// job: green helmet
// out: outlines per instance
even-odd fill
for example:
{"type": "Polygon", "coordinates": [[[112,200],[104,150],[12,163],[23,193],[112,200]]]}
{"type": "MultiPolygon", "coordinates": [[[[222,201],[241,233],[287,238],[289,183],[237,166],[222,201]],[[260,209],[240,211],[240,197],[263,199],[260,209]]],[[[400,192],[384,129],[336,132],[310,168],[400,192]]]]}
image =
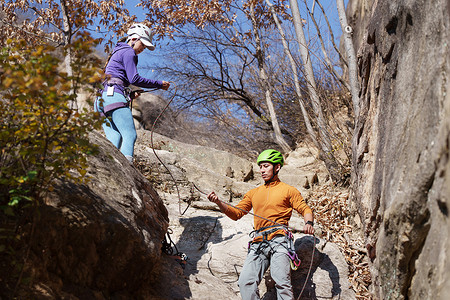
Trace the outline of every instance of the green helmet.
{"type": "Polygon", "coordinates": [[[282,154],[279,151],[271,149],[268,149],[261,152],[257,159],[257,163],[258,165],[262,162],[269,162],[273,164],[279,164],[283,167],[284,161],[282,154]]]}

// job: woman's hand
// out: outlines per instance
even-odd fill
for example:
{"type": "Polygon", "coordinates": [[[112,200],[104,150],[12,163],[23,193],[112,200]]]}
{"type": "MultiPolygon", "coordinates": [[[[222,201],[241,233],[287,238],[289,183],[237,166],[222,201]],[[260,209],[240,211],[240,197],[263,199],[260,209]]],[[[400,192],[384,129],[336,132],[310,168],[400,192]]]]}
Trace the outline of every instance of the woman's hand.
{"type": "Polygon", "coordinates": [[[132,100],[137,98],[141,95],[141,91],[143,90],[136,90],[138,91],[133,91],[130,93],[130,97],[132,100]]]}
{"type": "Polygon", "coordinates": [[[170,86],[170,82],[164,81],[162,83],[162,89],[164,90],[168,90],[168,89],[170,86]]]}

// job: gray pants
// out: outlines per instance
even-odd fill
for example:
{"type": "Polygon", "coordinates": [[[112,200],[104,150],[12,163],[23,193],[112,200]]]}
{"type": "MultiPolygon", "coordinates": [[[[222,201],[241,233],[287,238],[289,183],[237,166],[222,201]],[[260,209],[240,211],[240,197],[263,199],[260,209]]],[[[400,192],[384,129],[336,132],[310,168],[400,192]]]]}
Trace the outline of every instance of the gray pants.
{"type": "Polygon", "coordinates": [[[271,266],[270,274],[275,283],[277,295],[277,299],[290,300],[294,299],[292,288],[290,272],[290,260],[287,249],[288,245],[286,237],[282,236],[278,236],[267,242],[255,243],[251,245],[239,278],[238,284],[240,289],[241,296],[243,300],[253,300],[260,299],[258,286],[261,281],[266,270],[271,266]]]}

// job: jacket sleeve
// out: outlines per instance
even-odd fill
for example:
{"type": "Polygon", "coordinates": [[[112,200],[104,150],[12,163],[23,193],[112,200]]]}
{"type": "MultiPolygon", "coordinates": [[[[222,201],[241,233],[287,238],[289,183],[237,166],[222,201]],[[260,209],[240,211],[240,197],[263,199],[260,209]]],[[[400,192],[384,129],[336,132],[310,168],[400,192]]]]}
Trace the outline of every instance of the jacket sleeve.
{"type": "Polygon", "coordinates": [[[290,198],[291,206],[299,213],[303,216],[308,213],[312,214],[312,210],[311,209],[306,203],[300,192],[295,188],[291,188],[289,192],[290,194],[290,198]]]}
{"type": "Polygon", "coordinates": [[[225,212],[226,215],[233,220],[237,220],[241,218],[245,215],[252,209],[252,204],[251,199],[250,192],[247,192],[244,197],[244,198],[235,206],[239,208],[233,208],[235,207],[228,206],[226,211],[225,212]]]}
{"type": "Polygon", "coordinates": [[[154,80],[145,78],[139,75],[137,69],[138,57],[131,48],[130,51],[126,51],[123,56],[123,61],[126,73],[127,79],[129,83],[138,87],[149,88],[162,88],[162,81],[154,80]]]}

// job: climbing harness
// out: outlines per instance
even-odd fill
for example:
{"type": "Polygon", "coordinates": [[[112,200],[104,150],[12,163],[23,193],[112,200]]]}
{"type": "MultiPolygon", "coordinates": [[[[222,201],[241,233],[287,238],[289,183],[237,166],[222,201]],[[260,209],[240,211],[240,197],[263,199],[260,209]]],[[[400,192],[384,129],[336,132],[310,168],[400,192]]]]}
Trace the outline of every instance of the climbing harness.
{"type": "Polygon", "coordinates": [[[290,261],[291,269],[295,271],[296,270],[297,270],[301,263],[301,261],[297,254],[295,250],[294,241],[294,237],[292,233],[292,232],[285,228],[283,228],[284,232],[285,232],[285,236],[288,241],[288,255],[290,259],[290,261]]]}
{"type": "Polygon", "coordinates": [[[250,249],[251,244],[255,242],[259,242],[260,243],[258,247],[257,252],[258,254],[259,249],[264,243],[268,243],[268,239],[267,239],[269,235],[283,229],[284,234],[283,235],[286,239],[288,246],[281,245],[286,249],[288,253],[288,257],[290,258],[290,265],[292,270],[297,270],[301,263],[301,261],[298,256],[295,250],[294,243],[293,244],[294,237],[291,231],[284,226],[274,225],[270,226],[266,226],[254,231],[250,232],[249,236],[253,239],[248,243],[248,249],[250,249]],[[262,236],[262,240],[257,240],[262,236]]]}
{"type": "Polygon", "coordinates": [[[173,232],[170,228],[169,228],[162,242],[162,249],[161,247],[162,252],[168,255],[176,260],[181,266],[184,269],[187,262],[188,258],[186,254],[178,251],[176,245],[173,241],[170,236],[173,232]]]}
{"type": "Polygon", "coordinates": [[[104,117],[108,117],[105,115],[109,112],[119,108],[123,108],[127,107],[132,109],[132,104],[133,100],[136,96],[136,93],[141,93],[148,92],[156,90],[156,88],[153,89],[133,91],[130,87],[126,86],[125,85],[124,81],[119,78],[109,78],[104,81],[102,86],[104,87],[100,90],[107,90],[108,96],[112,96],[114,93],[114,86],[118,86],[122,87],[124,92],[124,96],[127,102],[118,102],[112,103],[103,107],[99,107],[97,101],[95,103],[95,109],[104,117]]]}
{"type": "MultiPolygon", "coordinates": [[[[97,100],[96,102],[95,100],[95,110],[99,112],[103,117],[107,117],[107,113],[116,109],[120,108],[129,107],[129,99],[127,95],[123,95],[125,96],[126,102],[116,102],[105,106],[100,107],[97,100]]],[[[124,86],[124,82],[121,79],[117,78],[111,78],[106,80],[105,80],[102,85],[103,87],[99,90],[99,94],[100,93],[106,88],[108,95],[113,95],[114,91],[114,86],[117,85],[124,87],[125,94],[126,93],[126,89],[124,86]]]]}
{"type": "MultiPolygon", "coordinates": [[[[264,230],[264,228],[279,227],[274,231],[281,229],[289,231],[290,237],[288,238],[293,239],[292,231],[300,231],[289,226],[281,224],[277,222],[261,216],[255,214],[251,212],[238,207],[231,204],[218,199],[222,203],[229,206],[239,210],[247,214],[253,215],[253,216],[270,222],[274,224],[273,226],[269,226],[261,228],[260,230],[264,230]]],[[[312,268],[315,251],[316,245],[316,239],[314,235],[313,236],[314,244],[311,258],[311,262],[309,268],[304,284],[300,293],[297,300],[301,299],[301,297],[308,281],[312,268]]],[[[300,264],[300,261],[294,249],[295,256],[290,256],[291,260],[291,269],[293,264],[297,269],[300,264]]],[[[202,194],[209,195],[201,190],[193,183],[194,188],[202,194]]],[[[301,229],[300,232],[305,233],[301,229]]],[[[292,245],[292,250],[294,247],[292,245]]]]}

